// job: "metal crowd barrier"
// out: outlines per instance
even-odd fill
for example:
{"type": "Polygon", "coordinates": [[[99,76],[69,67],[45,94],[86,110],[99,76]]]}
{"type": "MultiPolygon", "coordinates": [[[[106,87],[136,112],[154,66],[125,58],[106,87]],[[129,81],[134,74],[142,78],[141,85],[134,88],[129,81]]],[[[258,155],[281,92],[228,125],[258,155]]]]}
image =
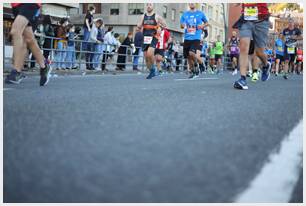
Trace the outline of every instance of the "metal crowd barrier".
{"type": "MultiPolygon", "coordinates": [[[[73,66],[79,65],[77,66],[81,71],[81,65],[92,64],[98,64],[100,68],[105,64],[105,69],[107,65],[118,65],[133,66],[133,58],[137,57],[143,60],[140,63],[138,59],[138,67],[140,66],[142,71],[146,71],[145,59],[142,52],[140,52],[142,54],[134,55],[130,46],[120,45],[120,47],[127,47],[125,54],[118,54],[118,52],[108,51],[106,53],[107,48],[114,48],[118,49],[119,47],[117,45],[100,43],[103,48],[103,52],[99,54],[99,61],[86,61],[86,55],[94,55],[98,53],[92,50],[92,46],[98,44],[91,41],[77,40],[78,39],[72,40],[75,44],[74,47],[74,51],[67,50],[67,46],[65,49],[60,49],[54,48],[54,43],[64,39],[54,37],[46,36],[36,36],[39,38],[50,39],[51,39],[51,48],[41,48],[42,51],[50,51],[49,58],[53,64],[61,63],[65,64],[74,64],[73,66]],[[57,61],[56,55],[60,52],[74,52],[75,57],[75,61],[57,61]],[[117,63],[117,59],[119,55],[126,57],[126,63],[117,63]],[[91,50],[87,49],[90,47],[83,48],[84,44],[90,44],[91,50]],[[106,55],[106,60],[102,61],[104,55],[106,55]],[[111,55],[111,60],[109,63],[108,58],[111,55]],[[113,58],[116,54],[117,58],[113,58]]],[[[165,61],[165,65],[166,64],[171,66],[172,70],[178,70],[182,71],[187,69],[187,59],[185,59],[183,53],[178,53],[177,58],[174,58],[174,52],[172,52],[172,55],[168,56],[165,61]],[[179,62],[179,65],[175,65],[179,62]]],[[[225,69],[228,69],[230,64],[230,59],[225,53],[223,61],[223,65],[225,69]]],[[[35,63],[35,59],[28,59],[25,63],[35,63]]],[[[135,47],[136,49],[143,50],[139,47],[135,47]]],[[[67,42],[69,40],[63,40],[67,42]]],[[[209,61],[209,57],[207,56],[207,57],[209,61]]],[[[164,53],[167,54],[167,51],[164,53]]]]}

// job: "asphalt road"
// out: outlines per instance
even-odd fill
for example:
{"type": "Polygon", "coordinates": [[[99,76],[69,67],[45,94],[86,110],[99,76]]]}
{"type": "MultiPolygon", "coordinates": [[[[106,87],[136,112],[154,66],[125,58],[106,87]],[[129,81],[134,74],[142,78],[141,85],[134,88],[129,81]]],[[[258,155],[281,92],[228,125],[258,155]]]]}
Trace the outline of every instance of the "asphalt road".
{"type": "MultiPolygon", "coordinates": [[[[144,75],[112,75],[70,76],[53,78],[46,87],[39,87],[39,77],[29,77],[19,85],[4,85],[4,202],[165,202],[233,202],[235,197],[245,189],[267,161],[267,157],[280,146],[281,142],[303,117],[303,76],[292,76],[288,81],[274,77],[267,82],[249,83],[249,91],[240,91],[233,89],[232,84],[237,77],[226,74],[219,76],[201,76],[208,79],[185,81],[186,76],[182,74],[167,75],[150,80],[146,80],[144,75]]],[[[292,201],[302,201],[302,173],[292,196],[292,201]]]]}

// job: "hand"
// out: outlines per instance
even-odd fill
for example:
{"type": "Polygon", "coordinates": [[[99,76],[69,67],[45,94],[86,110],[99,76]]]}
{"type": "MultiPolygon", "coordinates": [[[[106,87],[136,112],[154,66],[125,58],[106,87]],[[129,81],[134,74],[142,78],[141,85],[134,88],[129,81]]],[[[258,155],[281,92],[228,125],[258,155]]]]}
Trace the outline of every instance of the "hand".
{"type": "Polygon", "coordinates": [[[198,25],[197,27],[199,30],[203,30],[205,26],[204,24],[200,24],[202,25],[198,25]]]}

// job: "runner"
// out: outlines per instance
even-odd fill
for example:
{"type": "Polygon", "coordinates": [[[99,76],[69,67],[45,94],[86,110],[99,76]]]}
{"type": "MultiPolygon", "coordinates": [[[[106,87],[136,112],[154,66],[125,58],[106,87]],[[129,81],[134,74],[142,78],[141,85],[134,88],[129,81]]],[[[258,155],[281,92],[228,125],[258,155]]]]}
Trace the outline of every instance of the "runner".
{"type": "Polygon", "coordinates": [[[275,60],[276,58],[275,63],[276,63],[275,68],[275,76],[278,76],[280,69],[279,69],[281,65],[281,70],[283,70],[284,62],[284,43],[282,39],[283,37],[282,33],[279,33],[278,37],[275,41],[275,55],[276,53],[275,60]]]}
{"type": "Polygon", "coordinates": [[[155,57],[156,65],[158,70],[161,75],[162,73],[161,62],[164,61],[165,53],[166,47],[167,49],[167,44],[169,43],[170,37],[170,32],[165,28],[163,28],[160,34],[160,37],[158,42],[154,53],[155,57]]]}
{"type": "Polygon", "coordinates": [[[154,54],[156,46],[158,42],[159,37],[161,30],[161,28],[165,28],[166,24],[164,20],[158,15],[153,12],[153,5],[152,3],[148,3],[147,2],[146,7],[147,12],[143,15],[142,15],[140,23],[137,26],[139,30],[143,28],[144,42],[143,46],[144,56],[146,61],[146,65],[147,67],[150,71],[149,76],[148,74],[147,79],[151,79],[159,73],[156,72],[156,68],[154,64],[155,59],[154,58],[154,54]]]}
{"type": "Polygon", "coordinates": [[[188,59],[188,63],[190,70],[191,74],[190,74],[189,78],[194,78],[198,76],[200,72],[196,69],[194,65],[197,59],[197,50],[200,50],[200,41],[203,28],[208,25],[207,21],[208,22],[206,17],[204,13],[200,11],[195,9],[195,3],[189,3],[189,6],[190,10],[183,13],[180,20],[181,26],[181,28],[185,30],[184,41],[184,57],[188,59]]]}
{"type": "Polygon", "coordinates": [[[301,70],[303,67],[303,47],[300,43],[297,48],[297,55],[296,62],[297,70],[297,74],[299,75],[301,74],[301,70]]]}
{"type": "MultiPolygon", "coordinates": [[[[255,47],[255,54],[259,57],[263,64],[261,80],[265,81],[269,79],[270,75],[271,64],[267,61],[267,57],[264,51],[267,44],[269,27],[270,27],[268,5],[267,3],[243,3],[241,12],[242,14],[240,18],[233,27],[239,29],[240,39],[240,51],[239,62],[240,68],[241,78],[234,83],[234,88],[241,89],[248,89],[246,79],[248,63],[248,54],[251,38],[253,38],[255,47]]],[[[236,6],[240,6],[239,2],[236,6]]]]}
{"type": "Polygon", "coordinates": [[[10,83],[19,84],[23,80],[24,76],[21,72],[24,64],[26,53],[27,55],[27,49],[28,47],[31,51],[40,67],[40,86],[44,86],[48,83],[50,76],[51,69],[49,60],[45,59],[35,39],[33,32],[33,26],[35,29],[40,11],[41,3],[12,3],[13,13],[15,17],[10,34],[12,35],[13,45],[13,69],[6,79],[6,83],[10,83]]]}
{"type": "Polygon", "coordinates": [[[297,40],[301,40],[303,39],[300,29],[296,28],[294,25],[294,21],[291,17],[291,19],[289,19],[289,23],[288,28],[287,28],[283,30],[283,34],[285,38],[284,56],[285,60],[284,75],[283,74],[284,79],[288,79],[288,75],[289,65],[289,63],[291,67],[294,67],[294,63],[296,56],[296,46],[297,40]]]}
{"type": "Polygon", "coordinates": [[[202,39],[201,42],[201,53],[200,57],[201,57],[204,64],[203,65],[203,69],[201,65],[200,66],[201,73],[202,72],[206,72],[208,64],[207,53],[208,48],[208,44],[206,40],[204,39],[202,39]]]}
{"type": "Polygon", "coordinates": [[[209,63],[209,70],[208,72],[212,74],[214,73],[216,65],[215,64],[215,46],[213,42],[208,49],[210,62],[209,63]]]}
{"type": "Polygon", "coordinates": [[[237,36],[237,32],[235,31],[232,32],[232,37],[229,39],[228,48],[230,52],[230,56],[232,64],[232,66],[234,70],[232,74],[235,75],[236,75],[238,71],[238,67],[239,51],[239,38],[237,36]]]}
{"type": "Polygon", "coordinates": [[[215,43],[215,59],[217,66],[217,71],[216,71],[218,75],[221,71],[223,71],[222,59],[224,50],[224,44],[221,40],[221,38],[219,34],[217,37],[217,41],[215,43]]]}

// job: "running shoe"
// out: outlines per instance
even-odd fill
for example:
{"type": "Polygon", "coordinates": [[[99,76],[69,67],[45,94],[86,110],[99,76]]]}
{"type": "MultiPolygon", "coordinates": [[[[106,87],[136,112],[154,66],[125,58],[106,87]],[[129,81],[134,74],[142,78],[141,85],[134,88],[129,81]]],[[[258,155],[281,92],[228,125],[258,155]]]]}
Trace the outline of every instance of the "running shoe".
{"type": "Polygon", "coordinates": [[[49,82],[51,76],[50,74],[52,70],[52,66],[51,68],[50,63],[47,59],[45,62],[45,68],[40,68],[40,86],[44,86],[48,84],[47,83],[49,82]]]}
{"type": "Polygon", "coordinates": [[[8,84],[20,84],[21,82],[25,77],[25,75],[20,72],[16,71],[18,70],[13,69],[11,72],[6,78],[5,82],[8,84]]]}
{"type": "Polygon", "coordinates": [[[150,70],[150,72],[148,76],[147,75],[146,79],[152,79],[155,75],[156,77],[156,72],[155,67],[152,67],[150,70]]]}
{"type": "Polygon", "coordinates": [[[248,88],[246,80],[245,80],[241,78],[239,80],[235,81],[234,86],[234,88],[243,90],[247,90],[248,88]]]}
{"type": "Polygon", "coordinates": [[[252,78],[251,81],[253,82],[257,82],[258,78],[259,80],[258,74],[259,73],[255,72],[252,74],[252,78]]]}
{"type": "Polygon", "coordinates": [[[288,78],[288,74],[286,73],[284,73],[283,78],[287,80],[288,78]]]}
{"type": "Polygon", "coordinates": [[[270,75],[271,64],[269,61],[268,63],[264,68],[263,66],[262,71],[261,80],[263,81],[267,81],[269,79],[270,75]]]}

